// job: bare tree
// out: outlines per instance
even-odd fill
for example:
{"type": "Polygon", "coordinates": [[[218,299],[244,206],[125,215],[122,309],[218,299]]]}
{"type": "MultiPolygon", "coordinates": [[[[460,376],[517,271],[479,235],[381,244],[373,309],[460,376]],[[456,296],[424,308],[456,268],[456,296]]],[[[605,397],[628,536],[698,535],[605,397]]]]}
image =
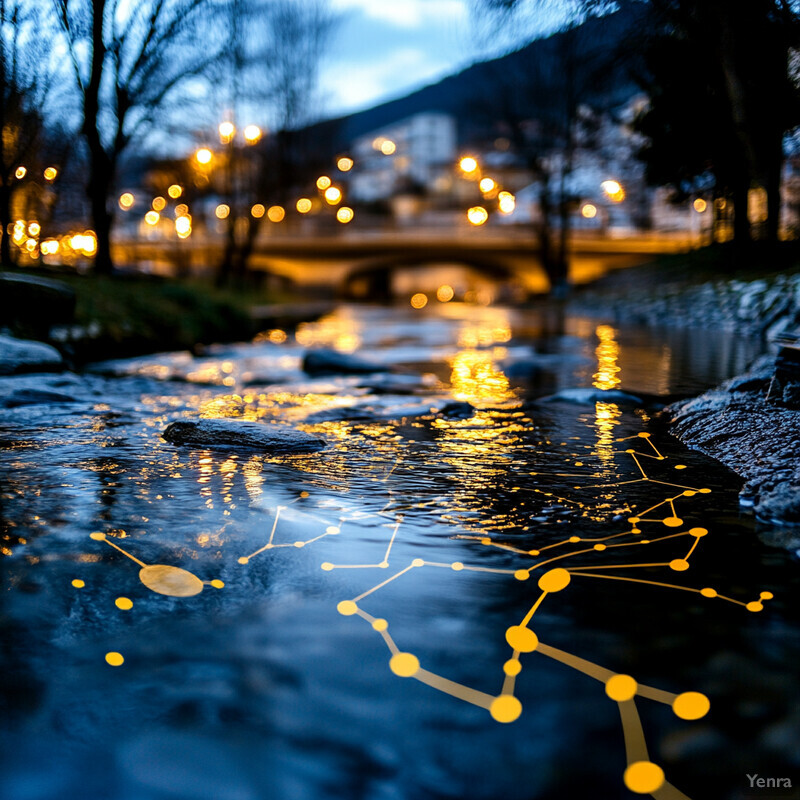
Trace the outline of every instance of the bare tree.
{"type": "Polygon", "coordinates": [[[14,197],[23,185],[22,178],[33,175],[44,133],[44,109],[52,84],[52,76],[48,54],[52,40],[52,30],[40,10],[22,0],[0,0],[0,130],[2,134],[0,138],[0,264],[10,264],[16,262],[10,244],[14,197]]]}
{"type": "Polygon", "coordinates": [[[111,198],[121,155],[132,141],[151,131],[188,81],[201,75],[218,59],[224,43],[214,32],[209,0],[53,0],[67,41],[75,80],[82,100],[81,132],[89,153],[89,174],[87,188],[93,224],[97,238],[96,269],[104,274],[113,271],[110,237],[114,214],[111,198]]]}

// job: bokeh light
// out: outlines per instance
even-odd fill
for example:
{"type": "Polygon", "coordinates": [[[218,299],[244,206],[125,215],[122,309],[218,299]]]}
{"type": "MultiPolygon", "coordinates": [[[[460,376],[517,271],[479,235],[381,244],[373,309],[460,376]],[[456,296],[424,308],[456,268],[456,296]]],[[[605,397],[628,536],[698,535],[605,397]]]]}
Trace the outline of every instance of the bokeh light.
{"type": "Polygon", "coordinates": [[[411,297],[410,302],[413,308],[418,309],[422,309],[427,305],[428,301],[427,295],[423,293],[416,293],[411,297]]]}
{"type": "Polygon", "coordinates": [[[285,216],[285,211],[283,207],[279,205],[273,205],[268,209],[267,214],[268,219],[272,222],[275,223],[281,222],[285,216]]]}
{"type": "Polygon", "coordinates": [[[337,211],[336,217],[339,222],[345,224],[349,223],[353,219],[354,215],[353,209],[346,206],[342,206],[337,211]]]}
{"type": "Polygon", "coordinates": [[[471,207],[467,212],[467,218],[470,223],[475,226],[479,226],[485,224],[487,221],[489,216],[487,210],[479,205],[475,207],[471,207]]]}
{"type": "Polygon", "coordinates": [[[296,203],[296,210],[302,214],[306,214],[311,210],[312,206],[311,200],[307,198],[299,198],[296,203]]]}

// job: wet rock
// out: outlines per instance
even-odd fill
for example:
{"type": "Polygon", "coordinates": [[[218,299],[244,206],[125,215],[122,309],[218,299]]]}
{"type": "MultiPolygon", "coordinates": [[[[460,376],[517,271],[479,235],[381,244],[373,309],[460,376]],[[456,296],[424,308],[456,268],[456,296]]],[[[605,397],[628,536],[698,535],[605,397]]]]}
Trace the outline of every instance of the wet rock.
{"type": "Polygon", "coordinates": [[[539,399],[538,402],[563,402],[581,405],[592,405],[597,402],[632,404],[642,405],[643,401],[641,397],[619,390],[603,390],[591,388],[573,388],[562,390],[556,393],[539,399]]]}
{"type": "Polygon", "coordinates": [[[72,321],[76,300],[75,291],[63,282],[30,275],[1,272],[0,277],[0,322],[5,325],[10,325],[34,335],[46,335],[52,325],[72,321]]]}
{"type": "Polygon", "coordinates": [[[787,483],[777,483],[772,489],[761,494],[754,500],[754,509],[757,516],[763,520],[770,522],[800,524],[800,486],[787,483]]]}
{"type": "Polygon", "coordinates": [[[341,353],[330,349],[320,349],[307,352],[303,359],[302,368],[308,374],[317,376],[347,374],[367,374],[385,372],[391,372],[391,367],[376,363],[348,354],[341,353]]]}
{"type": "Polygon", "coordinates": [[[54,347],[41,342],[19,339],[0,335],[0,375],[6,375],[27,372],[45,372],[59,371],[64,368],[63,360],[60,354],[54,347]]]}
{"type": "Polygon", "coordinates": [[[65,394],[44,390],[28,388],[23,388],[15,391],[0,400],[0,406],[7,408],[12,408],[29,405],[69,403],[80,402],[75,398],[65,394]]]}
{"type": "Polygon", "coordinates": [[[244,449],[255,450],[270,454],[287,454],[315,452],[327,446],[324,441],[302,431],[287,427],[246,421],[225,419],[202,419],[198,420],[182,420],[171,423],[164,429],[163,438],[174,444],[206,448],[244,449]]]}
{"type": "Polygon", "coordinates": [[[454,401],[446,404],[438,411],[439,416],[454,419],[467,419],[473,416],[476,408],[467,402],[462,402],[454,401]]]}

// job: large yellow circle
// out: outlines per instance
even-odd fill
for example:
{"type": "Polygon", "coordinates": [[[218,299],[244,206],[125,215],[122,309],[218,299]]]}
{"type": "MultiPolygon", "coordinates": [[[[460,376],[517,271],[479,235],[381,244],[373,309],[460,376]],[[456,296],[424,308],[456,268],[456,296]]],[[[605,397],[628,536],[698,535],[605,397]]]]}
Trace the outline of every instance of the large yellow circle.
{"type": "Polygon", "coordinates": [[[120,653],[111,651],[113,652],[109,652],[105,655],[105,659],[108,664],[112,666],[121,666],[124,662],[124,657],[120,653]]]}
{"type": "Polygon", "coordinates": [[[657,765],[648,761],[638,761],[628,766],[624,774],[624,781],[627,788],[636,793],[643,794],[648,794],[656,791],[664,784],[665,778],[663,770],[657,765]]]}
{"type": "Polygon", "coordinates": [[[541,576],[537,584],[541,590],[550,593],[559,591],[563,589],[570,583],[571,577],[568,571],[563,568],[556,568],[550,570],[541,576]]]}
{"type": "Polygon", "coordinates": [[[675,714],[682,719],[689,720],[694,720],[699,719],[706,715],[710,708],[710,701],[706,696],[698,692],[686,692],[679,695],[673,702],[672,707],[675,714]]]}
{"type": "Polygon", "coordinates": [[[419,670],[420,666],[418,658],[411,653],[402,652],[394,654],[390,660],[390,668],[395,674],[401,677],[411,677],[419,670]]]}
{"type": "Polygon", "coordinates": [[[490,706],[490,715],[497,721],[503,723],[509,723],[514,721],[520,716],[522,709],[521,701],[511,695],[501,695],[493,700],[490,706]]]}
{"type": "Polygon", "coordinates": [[[177,567],[166,565],[149,565],[142,568],[139,573],[140,580],[146,587],[159,594],[177,597],[185,597],[197,595],[203,590],[203,583],[196,575],[177,567]]]}
{"type": "Polygon", "coordinates": [[[632,676],[621,674],[612,676],[606,683],[605,688],[607,696],[613,700],[620,702],[631,700],[635,696],[638,686],[636,681],[632,676]]]}
{"type": "Polygon", "coordinates": [[[506,632],[506,639],[508,643],[515,651],[526,652],[531,652],[535,650],[539,643],[537,635],[533,631],[526,627],[522,626],[510,626],[506,632]]]}

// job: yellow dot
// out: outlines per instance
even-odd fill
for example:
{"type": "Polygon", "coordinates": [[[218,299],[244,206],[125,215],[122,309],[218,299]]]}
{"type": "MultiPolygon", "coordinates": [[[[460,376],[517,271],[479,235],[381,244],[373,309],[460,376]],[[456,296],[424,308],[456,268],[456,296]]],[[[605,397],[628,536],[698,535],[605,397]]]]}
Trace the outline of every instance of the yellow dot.
{"type": "Polygon", "coordinates": [[[380,632],[384,631],[388,629],[388,624],[387,620],[382,618],[378,618],[373,621],[372,626],[374,630],[380,632]]]}
{"type": "Polygon", "coordinates": [[[702,488],[698,490],[700,493],[705,494],[711,493],[711,489],[707,488],[702,488]]]}
{"type": "Polygon", "coordinates": [[[522,706],[520,701],[516,698],[510,695],[501,695],[493,700],[490,706],[490,714],[497,722],[508,723],[515,721],[520,715],[522,711],[522,706]]]}
{"type": "Polygon", "coordinates": [[[718,594],[716,590],[709,587],[707,587],[700,590],[701,596],[708,598],[716,598],[718,594]]]}
{"type": "Polygon", "coordinates": [[[210,585],[214,588],[219,589],[224,588],[225,585],[223,581],[218,579],[213,579],[215,580],[210,581],[210,585]]]}
{"type": "Polygon", "coordinates": [[[112,666],[121,666],[124,662],[124,657],[120,653],[116,652],[109,652],[105,655],[105,659],[108,664],[112,666]]]}
{"type": "Polygon", "coordinates": [[[388,568],[389,564],[387,561],[383,561],[378,564],[379,568],[384,568],[382,569],[388,568]]]}
{"type": "Polygon", "coordinates": [[[78,588],[82,588],[85,586],[85,582],[81,579],[74,579],[71,583],[73,587],[78,588]]]}
{"type": "Polygon", "coordinates": [[[708,530],[700,527],[696,527],[689,530],[689,534],[697,538],[700,538],[708,534],[708,530]]]}
{"type": "Polygon", "coordinates": [[[203,590],[203,582],[196,576],[186,570],[168,565],[149,565],[142,568],[139,572],[139,578],[146,587],[155,592],[160,594],[177,597],[185,597],[197,595],[203,590]]]}
{"type": "Polygon", "coordinates": [[[636,524],[640,522],[640,518],[634,516],[629,518],[628,517],[628,522],[635,525],[636,524]]]}
{"type": "Polygon", "coordinates": [[[296,548],[301,548],[305,546],[305,542],[303,541],[297,541],[293,543],[296,548]]]}
{"type": "Polygon", "coordinates": [[[538,645],[539,641],[537,636],[533,631],[526,627],[522,626],[510,626],[506,632],[506,640],[513,649],[520,652],[533,652],[538,645]]]}
{"type": "Polygon", "coordinates": [[[689,569],[689,562],[684,559],[674,559],[669,563],[669,567],[675,571],[685,571],[689,569]]]}
{"type": "Polygon", "coordinates": [[[451,568],[455,571],[460,571],[464,569],[464,564],[461,562],[454,562],[451,564],[451,568]]]}
{"type": "Polygon", "coordinates": [[[480,543],[483,545],[491,545],[492,541],[489,537],[484,537],[480,539],[480,543]]]}
{"type": "Polygon", "coordinates": [[[637,691],[638,685],[634,678],[628,675],[618,674],[609,678],[605,685],[605,691],[608,697],[616,701],[621,702],[631,700],[635,695],[637,691]]]}
{"type": "Polygon", "coordinates": [[[358,608],[355,602],[348,600],[338,602],[337,609],[339,613],[345,616],[349,616],[354,614],[357,612],[358,608]]]}
{"type": "Polygon", "coordinates": [[[640,432],[639,434],[638,432],[638,437],[643,438],[650,438],[650,434],[646,432],[640,432]]]}
{"type": "Polygon", "coordinates": [[[676,527],[680,526],[683,522],[683,520],[677,517],[673,516],[674,517],[668,517],[663,519],[662,522],[665,526],[670,527],[676,527]]]}
{"type": "Polygon", "coordinates": [[[772,592],[768,591],[764,591],[760,593],[760,598],[763,600],[768,600],[773,599],[774,596],[772,592]]]}
{"type": "Polygon", "coordinates": [[[563,568],[556,568],[550,570],[539,578],[538,585],[541,590],[547,592],[557,592],[563,589],[570,583],[571,577],[567,570],[563,568]]]}
{"type": "Polygon", "coordinates": [[[505,662],[503,669],[505,674],[509,676],[514,676],[518,675],[521,671],[522,667],[521,663],[518,659],[512,658],[505,662]]]}
{"type": "Polygon", "coordinates": [[[634,527],[633,527],[629,533],[638,534],[642,532],[641,529],[634,527]]]}
{"type": "Polygon", "coordinates": [[[321,565],[321,569],[325,571],[330,571],[334,569],[334,565],[332,563],[328,562],[323,562],[321,565]]]}
{"type": "Polygon", "coordinates": [[[420,666],[418,658],[410,653],[401,652],[394,654],[390,660],[390,669],[397,675],[401,677],[411,677],[419,670],[420,666]]]}
{"type": "Polygon", "coordinates": [[[326,533],[332,535],[338,534],[340,532],[340,528],[336,526],[330,526],[326,528],[326,533]]]}
{"type": "Polygon", "coordinates": [[[763,604],[757,601],[752,601],[747,603],[746,607],[748,611],[755,612],[759,612],[763,610],[763,604]]]}
{"type": "Polygon", "coordinates": [[[574,462],[574,465],[579,467],[584,465],[583,462],[579,461],[574,462]]]}
{"type": "Polygon", "coordinates": [[[665,778],[663,770],[657,765],[648,761],[637,761],[626,768],[624,775],[624,782],[627,788],[636,793],[643,794],[647,794],[655,792],[664,784],[665,778]]]}
{"type": "Polygon", "coordinates": [[[238,558],[238,563],[241,564],[246,564],[249,562],[249,558],[245,556],[243,556],[238,558]]]}
{"type": "Polygon", "coordinates": [[[696,492],[693,490],[687,490],[683,492],[683,496],[690,497],[691,497],[695,496],[696,492]]]}
{"type": "Polygon", "coordinates": [[[532,556],[538,556],[540,553],[540,551],[535,549],[533,549],[528,551],[528,554],[532,556]]]}
{"type": "Polygon", "coordinates": [[[630,448],[625,450],[626,453],[630,454],[636,452],[632,449],[630,448]]]}
{"type": "Polygon", "coordinates": [[[115,601],[115,605],[122,610],[130,610],[133,606],[133,602],[129,598],[125,597],[118,597],[115,601]]]}
{"type": "Polygon", "coordinates": [[[420,558],[417,558],[412,561],[412,566],[415,567],[422,567],[424,564],[424,560],[420,558]]]}
{"type": "Polygon", "coordinates": [[[522,581],[529,579],[530,575],[529,571],[525,569],[519,569],[514,572],[515,579],[522,581]]]}
{"type": "Polygon", "coordinates": [[[593,545],[593,549],[597,551],[602,551],[606,549],[608,547],[604,544],[600,543],[593,545]]]}
{"type": "Polygon", "coordinates": [[[686,469],[687,468],[686,465],[680,464],[674,466],[675,469],[678,470],[686,469]]]}
{"type": "Polygon", "coordinates": [[[306,498],[310,496],[310,493],[307,491],[301,491],[300,493],[300,497],[302,498],[306,498]]]}
{"type": "Polygon", "coordinates": [[[700,719],[707,714],[710,708],[710,702],[704,694],[697,692],[686,692],[677,696],[672,705],[673,712],[681,719],[690,720],[700,719]]]}
{"type": "Polygon", "coordinates": [[[90,534],[90,536],[93,540],[102,541],[106,539],[106,534],[101,532],[94,532],[90,534]]]}
{"type": "Polygon", "coordinates": [[[569,542],[572,543],[576,543],[580,542],[580,537],[576,536],[572,536],[569,538],[569,542]]]}

